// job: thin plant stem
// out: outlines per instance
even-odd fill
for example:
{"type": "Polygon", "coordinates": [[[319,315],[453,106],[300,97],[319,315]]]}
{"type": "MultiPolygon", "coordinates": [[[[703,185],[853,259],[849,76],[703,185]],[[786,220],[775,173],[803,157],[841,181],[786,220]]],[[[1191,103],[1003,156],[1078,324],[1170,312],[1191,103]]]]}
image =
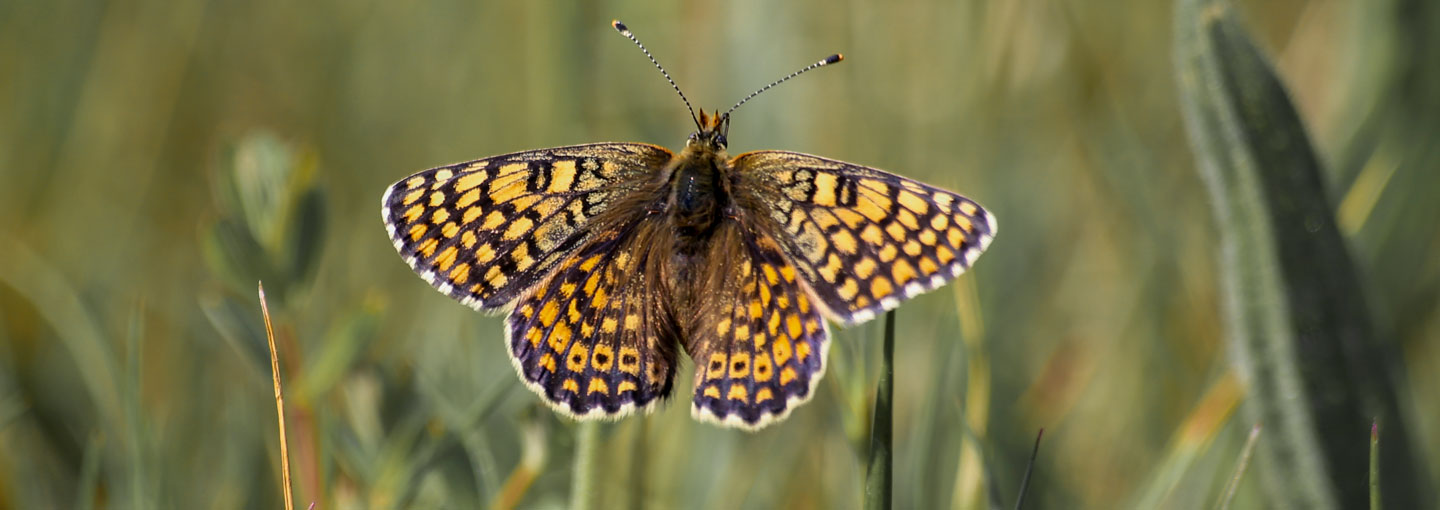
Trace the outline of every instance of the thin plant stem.
{"type": "Polygon", "coordinates": [[[599,444],[599,423],[592,421],[580,422],[577,428],[576,449],[573,473],[571,501],[570,510],[589,510],[596,507],[596,480],[598,476],[597,463],[599,444]]]}
{"type": "Polygon", "coordinates": [[[258,293],[263,315],[269,349],[273,387],[277,410],[282,476],[282,485],[286,510],[293,510],[293,501],[287,439],[286,434],[284,401],[282,392],[275,339],[270,315],[262,282],[258,286],[258,293]]]}
{"type": "Polygon", "coordinates": [[[1217,502],[1216,510],[1228,510],[1250,461],[1262,429],[1261,425],[1257,423],[1252,428],[1243,448],[1234,473],[1228,483],[1220,501],[1217,502]]]}
{"type": "Polygon", "coordinates": [[[1032,476],[1035,463],[1037,458],[1041,440],[1045,429],[1041,428],[1037,434],[1030,458],[1023,476],[1021,482],[1015,505],[1015,510],[1021,510],[1023,507],[1023,502],[1032,476]]]}
{"type": "Polygon", "coordinates": [[[883,340],[881,368],[872,420],[869,460],[866,476],[865,508],[869,510],[888,510],[892,507],[893,481],[893,433],[892,429],[893,395],[894,315],[893,310],[886,313],[883,340]]]}

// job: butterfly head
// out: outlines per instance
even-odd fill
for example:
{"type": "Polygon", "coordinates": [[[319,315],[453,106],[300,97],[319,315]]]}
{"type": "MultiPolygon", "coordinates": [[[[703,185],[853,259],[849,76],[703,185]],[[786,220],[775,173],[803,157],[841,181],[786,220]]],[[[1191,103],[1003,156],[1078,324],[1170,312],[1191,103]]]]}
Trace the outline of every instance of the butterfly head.
{"type": "Polygon", "coordinates": [[[714,150],[722,150],[726,148],[729,122],[729,112],[721,114],[708,114],[701,108],[697,122],[698,130],[690,135],[687,141],[687,147],[698,146],[714,150]]]}

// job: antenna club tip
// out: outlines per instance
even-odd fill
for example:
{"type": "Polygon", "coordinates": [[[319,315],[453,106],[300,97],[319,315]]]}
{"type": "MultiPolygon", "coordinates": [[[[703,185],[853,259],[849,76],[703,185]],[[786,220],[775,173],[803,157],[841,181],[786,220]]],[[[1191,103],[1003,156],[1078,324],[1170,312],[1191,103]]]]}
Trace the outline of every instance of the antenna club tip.
{"type": "Polygon", "coordinates": [[[837,53],[826,58],[821,62],[825,65],[833,64],[844,60],[843,54],[837,53]]]}
{"type": "Polygon", "coordinates": [[[612,21],[612,26],[618,31],[622,33],[629,33],[628,27],[624,23],[617,19],[612,21]]]}

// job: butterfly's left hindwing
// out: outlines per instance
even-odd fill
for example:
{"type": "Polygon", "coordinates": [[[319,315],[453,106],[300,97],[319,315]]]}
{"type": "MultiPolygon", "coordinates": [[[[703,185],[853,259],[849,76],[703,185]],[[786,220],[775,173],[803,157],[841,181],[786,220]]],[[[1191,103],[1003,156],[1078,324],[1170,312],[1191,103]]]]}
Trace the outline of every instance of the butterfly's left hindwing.
{"type": "Polygon", "coordinates": [[[730,161],[736,203],[764,230],[771,231],[833,320],[848,324],[865,321],[911,297],[943,285],[966,270],[989,244],[996,230],[994,217],[973,201],[963,196],[880,170],[815,156],[783,151],[759,151],[739,155],[730,161]]]}
{"type": "Polygon", "coordinates": [[[407,264],[438,290],[474,308],[493,311],[507,306],[551,271],[565,253],[582,243],[594,218],[605,215],[618,201],[644,186],[673,156],[666,148],[636,143],[603,143],[520,152],[425,170],[389,186],[382,200],[382,214],[390,238],[407,264]]]}

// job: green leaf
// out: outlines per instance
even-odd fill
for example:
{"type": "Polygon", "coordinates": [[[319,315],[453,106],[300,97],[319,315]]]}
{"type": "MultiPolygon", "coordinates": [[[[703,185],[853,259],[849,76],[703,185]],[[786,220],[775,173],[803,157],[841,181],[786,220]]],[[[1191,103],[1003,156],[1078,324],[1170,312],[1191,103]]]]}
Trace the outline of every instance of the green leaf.
{"type": "MultiPolygon", "coordinates": [[[[1353,263],[1335,222],[1319,164],[1300,118],[1269,62],[1251,41],[1227,2],[1212,0],[1181,0],[1176,7],[1176,59],[1181,102],[1198,167],[1208,187],[1219,231],[1227,337],[1234,367],[1248,387],[1247,417],[1275,432],[1257,447],[1256,456],[1272,508],[1360,508],[1367,502],[1363,474],[1367,453],[1363,443],[1352,440],[1377,415],[1398,423],[1396,396],[1386,371],[1384,344],[1378,341],[1353,263]]],[[[1415,502],[1415,487],[1398,483],[1386,487],[1402,494],[1397,501],[1415,502]]],[[[1392,471],[1414,473],[1413,465],[1392,471]]]]}

